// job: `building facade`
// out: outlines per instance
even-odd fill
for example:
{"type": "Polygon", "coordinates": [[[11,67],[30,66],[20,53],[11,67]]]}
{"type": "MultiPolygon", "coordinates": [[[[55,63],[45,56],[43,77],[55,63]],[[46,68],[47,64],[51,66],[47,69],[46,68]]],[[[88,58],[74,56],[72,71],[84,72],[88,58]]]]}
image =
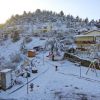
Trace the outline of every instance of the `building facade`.
{"type": "Polygon", "coordinates": [[[77,48],[85,48],[86,49],[92,47],[90,46],[95,46],[99,51],[100,49],[100,31],[96,30],[92,31],[86,32],[81,35],[76,35],[75,40],[75,42],[77,46],[77,48]]]}

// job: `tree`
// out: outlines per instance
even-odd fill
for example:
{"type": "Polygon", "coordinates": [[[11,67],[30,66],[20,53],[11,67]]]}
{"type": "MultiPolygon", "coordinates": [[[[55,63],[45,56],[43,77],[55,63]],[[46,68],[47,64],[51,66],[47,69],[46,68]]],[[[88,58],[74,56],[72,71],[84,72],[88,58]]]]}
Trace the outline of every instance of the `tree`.
{"type": "Polygon", "coordinates": [[[17,19],[20,17],[17,13],[15,16],[16,20],[17,19]]]}
{"type": "Polygon", "coordinates": [[[79,16],[77,16],[76,19],[77,22],[79,22],[79,16]]]}
{"type": "Polygon", "coordinates": [[[93,18],[90,22],[90,25],[93,26],[94,26],[95,22],[93,18]]]}
{"type": "Polygon", "coordinates": [[[30,17],[32,17],[32,14],[29,10],[28,15],[30,17]]]}
{"type": "Polygon", "coordinates": [[[11,36],[13,42],[17,42],[20,38],[19,36],[19,32],[17,31],[15,31],[11,36]]]}
{"type": "Polygon", "coordinates": [[[71,15],[70,17],[71,21],[74,21],[74,17],[71,15]]]}
{"type": "Polygon", "coordinates": [[[62,11],[60,11],[60,16],[64,16],[64,12],[62,11]]]}
{"type": "Polygon", "coordinates": [[[3,29],[4,25],[5,24],[0,24],[0,29],[3,29]]]}
{"type": "Polygon", "coordinates": [[[100,24],[100,20],[99,18],[99,22],[100,24]]]}
{"type": "Polygon", "coordinates": [[[89,21],[87,17],[85,20],[84,20],[87,25],[89,21]]]}
{"type": "Polygon", "coordinates": [[[26,16],[27,14],[25,10],[23,13],[23,16],[26,16]]]}
{"type": "Polygon", "coordinates": [[[40,11],[42,10],[38,9],[34,12],[38,14],[42,12],[40,11]]]}

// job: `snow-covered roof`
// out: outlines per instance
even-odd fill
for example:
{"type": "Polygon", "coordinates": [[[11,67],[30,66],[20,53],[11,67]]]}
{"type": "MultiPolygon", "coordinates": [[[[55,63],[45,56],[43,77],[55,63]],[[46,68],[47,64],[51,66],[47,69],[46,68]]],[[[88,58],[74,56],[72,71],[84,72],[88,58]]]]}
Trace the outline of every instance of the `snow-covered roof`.
{"type": "Polygon", "coordinates": [[[87,36],[85,37],[90,36],[95,36],[95,37],[99,36],[100,38],[100,32],[99,34],[100,31],[99,30],[95,30],[93,31],[85,32],[85,33],[81,35],[77,35],[74,37],[84,37],[87,36]],[[87,33],[92,33],[90,34],[87,33]],[[95,31],[96,33],[94,33],[95,31]],[[97,31],[98,32],[96,32],[96,31],[97,31]]]}
{"type": "Polygon", "coordinates": [[[32,49],[31,49],[27,51],[36,52],[36,50],[32,49]]]}
{"type": "Polygon", "coordinates": [[[91,30],[86,32],[82,33],[84,34],[87,34],[93,32],[100,32],[100,30],[91,30]]]}
{"type": "Polygon", "coordinates": [[[91,36],[98,37],[99,36],[100,38],[100,34],[88,34],[86,35],[77,35],[74,37],[84,37],[91,36]]]}
{"type": "Polygon", "coordinates": [[[12,69],[5,69],[1,71],[0,72],[3,73],[4,73],[12,71],[12,69]]]}

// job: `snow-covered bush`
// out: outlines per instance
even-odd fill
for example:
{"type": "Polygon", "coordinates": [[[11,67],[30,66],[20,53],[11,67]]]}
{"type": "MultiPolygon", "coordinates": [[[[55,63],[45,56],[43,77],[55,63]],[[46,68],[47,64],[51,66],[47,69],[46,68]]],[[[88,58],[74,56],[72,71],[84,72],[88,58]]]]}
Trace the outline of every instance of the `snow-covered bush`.
{"type": "Polygon", "coordinates": [[[30,43],[32,40],[32,38],[28,36],[29,37],[25,37],[25,41],[24,39],[25,43],[30,43]]]}
{"type": "Polygon", "coordinates": [[[15,69],[16,65],[16,63],[13,63],[9,61],[5,61],[7,60],[3,57],[0,57],[0,70],[7,69],[5,68],[11,69],[15,69]]]}
{"type": "Polygon", "coordinates": [[[17,64],[15,64],[17,63],[7,62],[4,67],[5,70],[6,68],[15,70],[17,66],[17,64]]]}
{"type": "Polygon", "coordinates": [[[13,53],[10,57],[11,62],[14,63],[19,63],[22,59],[20,54],[18,53],[14,54],[13,53]]]}
{"type": "Polygon", "coordinates": [[[20,38],[20,37],[18,32],[16,31],[11,35],[12,41],[12,42],[16,42],[21,39],[20,38]]]}

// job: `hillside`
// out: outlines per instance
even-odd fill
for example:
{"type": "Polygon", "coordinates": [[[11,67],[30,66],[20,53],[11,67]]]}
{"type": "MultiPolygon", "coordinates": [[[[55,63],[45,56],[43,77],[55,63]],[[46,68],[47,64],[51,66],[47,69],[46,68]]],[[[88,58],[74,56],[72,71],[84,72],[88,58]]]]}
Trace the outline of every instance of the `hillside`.
{"type": "Polygon", "coordinates": [[[37,32],[36,29],[38,30],[46,26],[47,27],[51,27],[52,29],[52,31],[63,32],[78,33],[80,30],[83,31],[91,30],[95,25],[97,22],[93,20],[89,21],[88,18],[84,19],[83,19],[78,16],[76,17],[71,16],[73,15],[65,15],[63,11],[59,12],[61,13],[57,13],[50,11],[42,11],[39,9],[36,10],[36,11],[32,13],[33,12],[25,12],[21,15],[16,14],[16,15],[13,16],[9,19],[7,21],[3,26],[3,31],[7,31],[8,33],[8,30],[12,30],[17,29],[21,31],[21,33],[35,33],[37,32]]]}

